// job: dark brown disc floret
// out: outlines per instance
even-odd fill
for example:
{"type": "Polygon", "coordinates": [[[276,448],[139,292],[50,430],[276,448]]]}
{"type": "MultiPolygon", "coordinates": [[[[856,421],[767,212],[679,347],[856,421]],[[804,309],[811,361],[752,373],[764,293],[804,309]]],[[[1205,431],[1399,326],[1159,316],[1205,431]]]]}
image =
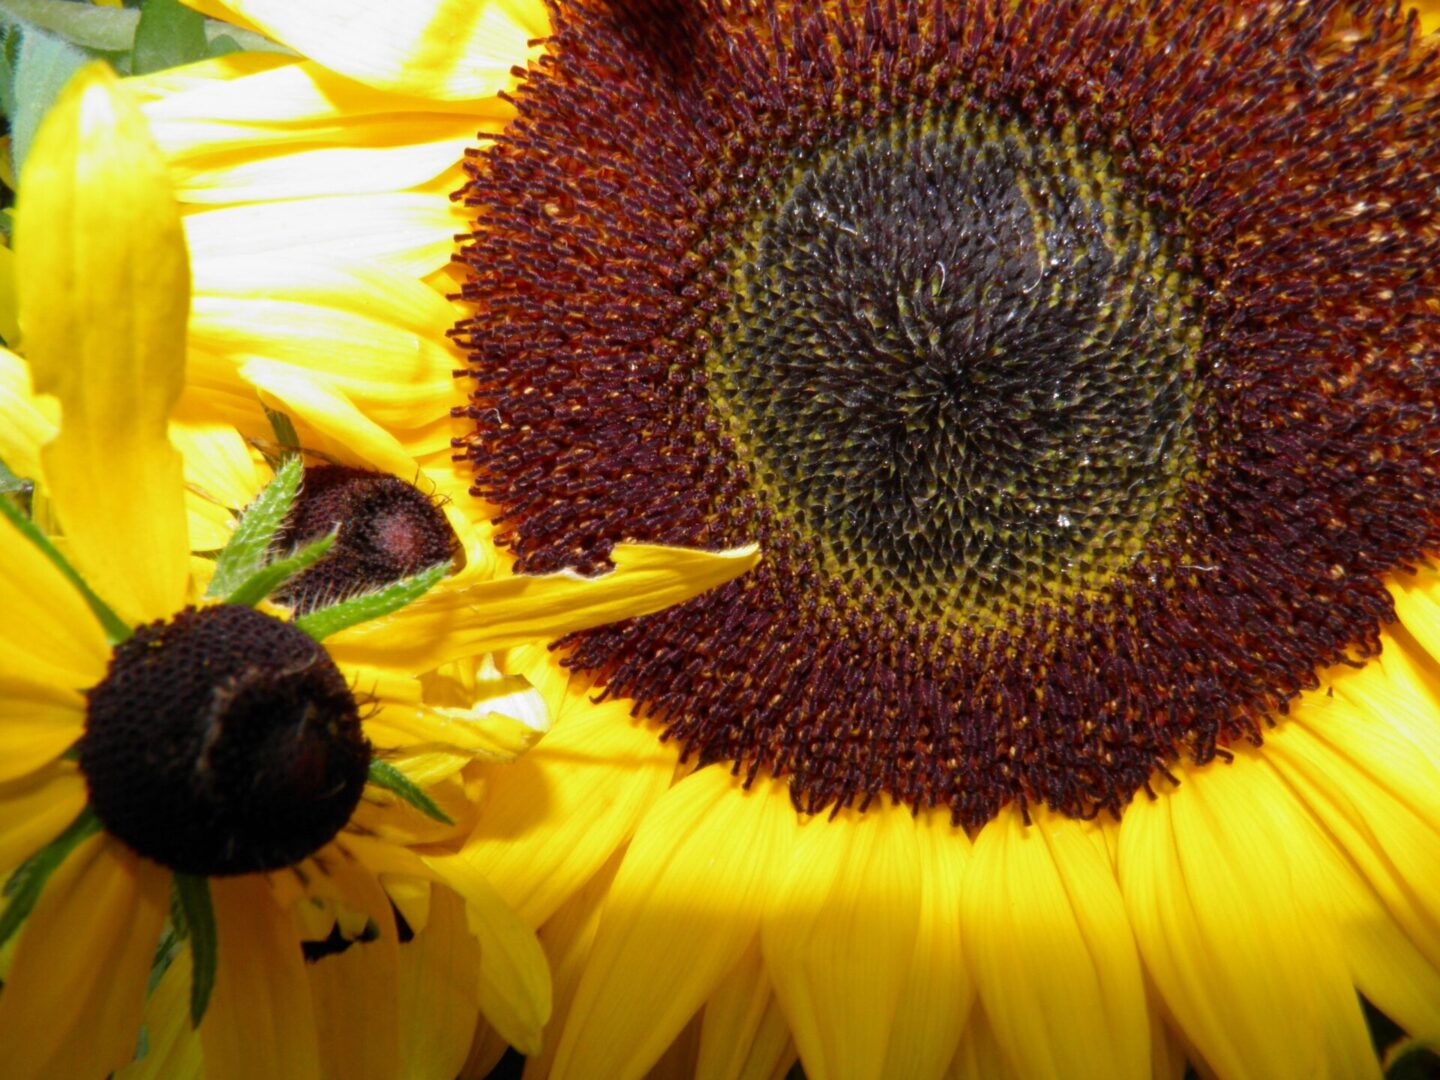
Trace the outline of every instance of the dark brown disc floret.
{"type": "Polygon", "coordinates": [[[755,573],[673,610],[567,639],[570,663],[628,697],[697,761],[786,777],[807,812],[888,797],[978,826],[1017,798],[1081,816],[1119,808],[1178,756],[1202,763],[1261,733],[1323,666],[1371,654],[1392,611],[1384,579],[1440,548],[1440,54],[1397,5],[1361,0],[1051,0],[1005,5],[918,0],[552,1],[555,35],[514,96],[517,116],[493,145],[471,155],[464,197],[477,223],[461,253],[472,314],[455,333],[471,356],[473,434],[458,444],[522,571],[597,570],[623,539],[721,548],[758,539],[765,560],[755,573]]]}
{"type": "Polygon", "coordinates": [[[79,766],[87,781],[91,806],[107,830],[139,853],[182,873],[212,876],[268,871],[295,864],[325,844],[349,821],[366,784],[371,754],[350,688],[322,646],[290,624],[242,605],[183,610],[171,620],[143,626],[114,650],[106,678],[89,692],[85,732],[79,744],[79,766]]]}

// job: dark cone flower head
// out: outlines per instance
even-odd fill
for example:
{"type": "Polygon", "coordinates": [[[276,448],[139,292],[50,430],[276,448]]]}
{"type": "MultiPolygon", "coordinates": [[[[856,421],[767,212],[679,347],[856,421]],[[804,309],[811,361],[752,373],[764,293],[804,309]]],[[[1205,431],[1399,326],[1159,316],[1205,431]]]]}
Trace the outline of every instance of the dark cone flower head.
{"type": "Polygon", "coordinates": [[[107,830],[139,853],[181,873],[214,876],[273,870],[296,863],[329,841],[350,820],[366,781],[370,760],[355,701],[339,669],[320,645],[290,624],[246,606],[226,605],[184,611],[169,621],[143,626],[115,649],[106,678],[89,692],[86,726],[79,748],[79,765],[87,780],[92,808],[107,830]]]}
{"type": "Polygon", "coordinates": [[[324,559],[287,581],[275,598],[302,613],[359,593],[371,592],[459,555],[460,545],[445,515],[432,499],[413,485],[390,474],[337,465],[307,465],[302,486],[291,513],[275,542],[282,547],[298,547],[319,540],[338,527],[335,543],[324,559]]]}
{"type": "Polygon", "coordinates": [[[758,572],[673,610],[570,638],[570,663],[630,697],[697,761],[785,777],[808,812],[887,797],[977,826],[1014,799],[1082,816],[1120,808],[1178,758],[1204,763],[1262,732],[1323,666],[1370,655],[1392,610],[1384,579],[1440,547],[1440,57],[1398,5],[1360,0],[1042,0],[1032,3],[555,0],[553,41],[516,93],[517,119],[470,164],[469,318],[456,333],[471,355],[473,433],[463,446],[521,571],[596,570],[621,539],[722,548],[758,538],[766,557],[758,572]]]}

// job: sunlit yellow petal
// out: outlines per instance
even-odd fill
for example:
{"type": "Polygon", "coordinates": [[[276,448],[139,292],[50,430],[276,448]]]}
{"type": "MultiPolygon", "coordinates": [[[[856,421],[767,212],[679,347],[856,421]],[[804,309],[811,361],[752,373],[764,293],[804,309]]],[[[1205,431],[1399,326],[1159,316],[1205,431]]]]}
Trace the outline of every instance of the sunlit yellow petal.
{"type": "Polygon", "coordinates": [[[401,1054],[405,1076],[414,1080],[453,1080],[467,1057],[479,1007],[476,973],[479,963],[479,947],[466,922],[463,901],[449,889],[437,888],[434,892],[427,926],[401,949],[398,987],[401,1054]]]}
{"type": "Polygon", "coordinates": [[[807,1075],[819,1080],[835,1077],[877,1077],[881,1073],[911,959],[916,951],[921,901],[919,840],[908,808],[876,804],[862,814],[846,809],[834,821],[821,816],[806,821],[777,893],[768,903],[762,926],[762,941],[767,970],[788,1020],[807,1075]],[[854,987],[864,985],[865,994],[855,994],[854,987]]]}
{"type": "Polygon", "coordinates": [[[95,588],[121,614],[137,622],[169,615],[185,601],[187,544],[180,457],[167,439],[167,420],[183,383],[189,275],[179,217],[163,163],[136,105],[106,66],[94,65],[77,76],[48,114],[26,163],[16,223],[21,316],[36,392],[55,394],[62,406],[61,434],[42,452],[48,491],[74,557],[95,588]]]}
{"type": "Polygon", "coordinates": [[[539,942],[473,863],[455,859],[426,859],[427,864],[465,898],[468,925],[479,941],[480,962],[478,994],[481,1011],[503,1037],[523,1053],[535,1053],[540,1047],[540,1034],[551,1012],[551,987],[549,973],[539,942]]]}
{"type": "Polygon", "coordinates": [[[288,913],[277,907],[265,879],[257,874],[210,880],[218,934],[218,969],[211,1000],[200,1029],[207,1076],[213,1080],[242,1080],[262,1075],[299,1080],[319,1077],[315,1022],[300,944],[288,913]]]}
{"type": "Polygon", "coordinates": [[[29,368],[22,359],[8,350],[0,348],[0,459],[10,471],[19,477],[34,480],[40,477],[40,449],[57,434],[59,410],[52,398],[36,398],[31,390],[29,368]]]}
{"type": "Polygon", "coordinates": [[[1329,903],[1302,887],[1315,878],[1315,845],[1324,842],[1309,819],[1255,751],[1242,750],[1233,763],[1181,770],[1182,784],[1157,799],[1137,798],[1126,810],[1120,833],[1119,869],[1122,891],[1142,958],[1171,1014],[1213,1071],[1228,1078],[1359,1077],[1379,1075],[1329,903]]]}
{"type": "MultiPolygon", "coordinates": [[[[0,607],[6,617],[0,621],[0,675],[12,680],[12,687],[22,684],[53,688],[55,692],[87,689],[103,679],[111,652],[98,620],[75,587],[43,552],[6,520],[0,523],[0,607]]],[[[46,691],[40,700],[53,700],[53,693],[46,691]]]]}
{"type": "Polygon", "coordinates": [[[327,639],[327,646],[339,662],[384,669],[421,670],[441,662],[537,640],[549,640],[574,631],[653,612],[688,599],[739,576],[757,563],[760,555],[754,545],[720,553],[644,544],[619,544],[612,553],[615,569],[591,579],[568,572],[539,576],[511,576],[462,588],[438,589],[386,619],[361,624],[327,639]]]}
{"type": "Polygon", "coordinates": [[[9,1078],[102,1077],[131,1061],[137,1044],[146,984],[156,943],[169,907],[169,874],[101,832],[79,845],[52,876],[25,926],[0,998],[0,1046],[4,1047],[3,1073],[9,1078]]]}
{"type": "Polygon", "coordinates": [[[1057,816],[1040,806],[1031,810],[1032,823],[1026,826],[1018,806],[1010,805],[980,831],[960,907],[967,948],[980,993],[999,1044],[1019,1074],[1038,1078],[1080,1075],[1143,1078],[1150,1073],[1149,1020],[1139,961],[1119,887],[1099,827],[1057,816]]]}
{"type": "Polygon", "coordinates": [[[725,769],[704,769],[686,778],[659,799],[636,833],[612,884],[590,959],[556,1051],[553,1077],[634,1076],[655,1062],[697,1012],[719,980],[736,964],[756,935],[770,880],[786,859],[794,828],[794,812],[782,786],[763,782],[747,793],[725,769]]]}
{"type": "Polygon", "coordinates": [[[423,4],[403,4],[388,0],[310,0],[300,5],[279,0],[213,0],[203,7],[236,13],[249,25],[333,69],[369,85],[400,93],[454,100],[478,98],[506,88],[511,83],[510,67],[525,64],[528,53],[527,41],[549,33],[542,4],[522,0],[438,0],[423,4]]]}
{"type": "Polygon", "coordinates": [[[0,784],[0,877],[7,875],[10,870],[60,834],[76,817],[87,801],[85,781],[72,762],[61,760],[28,775],[0,784]]]}
{"type": "Polygon", "coordinates": [[[0,783],[21,777],[60,757],[81,735],[85,711],[84,696],[77,691],[30,679],[20,679],[0,672],[0,783]]]}

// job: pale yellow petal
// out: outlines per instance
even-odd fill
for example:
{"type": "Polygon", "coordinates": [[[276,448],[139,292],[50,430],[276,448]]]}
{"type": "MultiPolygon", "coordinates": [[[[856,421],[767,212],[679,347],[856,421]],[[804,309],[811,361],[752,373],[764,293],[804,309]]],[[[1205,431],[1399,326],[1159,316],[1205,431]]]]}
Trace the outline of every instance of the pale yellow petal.
{"type": "Polygon", "coordinates": [[[628,702],[614,701],[593,707],[587,701],[571,715],[561,712],[561,722],[535,749],[513,764],[487,770],[487,792],[476,829],[457,858],[473,862],[532,927],[542,924],[566,899],[580,889],[626,839],[671,781],[679,751],[630,719],[628,702]]]}
{"type": "Polygon", "coordinates": [[[179,215],[162,160],[135,102],[106,66],[94,64],[75,78],[47,115],[26,163],[15,227],[22,323],[36,391],[56,395],[62,410],[60,434],[41,452],[48,492],[74,558],[97,591],[126,618],[139,622],[171,614],[185,602],[188,553],[180,457],[167,438],[167,420],[183,385],[189,274],[179,215]]]}
{"type": "Polygon", "coordinates": [[[361,82],[393,92],[445,100],[464,100],[490,95],[511,85],[510,68],[526,64],[529,40],[549,33],[542,4],[525,0],[438,0],[426,3],[397,3],[392,0],[309,0],[301,5],[281,0],[213,0],[202,7],[236,13],[245,23],[291,48],[361,82]]]}
{"type": "Polygon", "coordinates": [[[914,958],[908,971],[888,1043],[883,1075],[898,1080],[919,1076],[939,1076],[956,1051],[975,994],[962,946],[961,891],[969,873],[972,849],[965,833],[950,823],[948,811],[924,810],[915,819],[919,858],[921,903],[914,958]]]}
{"type": "Polygon", "coordinates": [[[557,1049],[552,1077],[636,1076],[659,1059],[753,940],[780,867],[787,860],[794,830],[794,812],[782,786],[766,782],[747,792],[723,767],[700,769],[658,799],[637,830],[610,889],[594,946],[557,1049]]]}
{"type": "Polygon", "coordinates": [[[805,821],[778,893],[768,903],[762,925],[762,944],[768,973],[788,1020],[807,1075],[814,1080],[849,1077],[858,1079],[880,1077],[919,937],[921,894],[919,838],[909,808],[876,804],[863,814],[845,809],[833,820],[821,815],[805,821]]]}
{"type": "Polygon", "coordinates": [[[434,888],[427,926],[401,949],[398,989],[402,1060],[407,1080],[452,1080],[459,1072],[468,1054],[479,1008],[478,985],[475,974],[479,966],[479,947],[466,922],[463,900],[447,888],[434,888]]]}
{"type": "Polygon", "coordinates": [[[56,694],[68,695],[65,700],[75,701],[73,692],[90,688],[104,678],[111,650],[98,620],[74,585],[63,575],[50,558],[6,520],[0,524],[0,612],[0,676],[12,680],[7,695],[19,694],[19,686],[34,686],[39,700],[54,701],[56,694]]]}
{"type": "Polygon", "coordinates": [[[84,779],[72,762],[61,760],[26,776],[0,784],[0,878],[7,877],[11,869],[37,852],[62,832],[77,816],[86,803],[88,797],[84,779]]]}
{"type": "Polygon", "coordinates": [[[1176,769],[1183,783],[1153,800],[1139,795],[1126,810],[1120,833],[1119,875],[1126,906],[1143,961],[1176,1024],[1214,1072],[1228,1080],[1379,1076],[1330,904],[1303,887],[1316,876],[1316,845],[1325,843],[1315,825],[1262,759],[1263,752],[1237,747],[1235,763],[1176,769]]]}
{"type": "Polygon", "coordinates": [[[543,576],[514,575],[461,588],[437,589],[393,615],[350,628],[327,639],[327,647],[339,662],[384,669],[423,670],[453,659],[498,650],[529,641],[550,640],[575,631],[658,611],[734,579],[756,565],[760,556],[755,546],[716,552],[642,544],[618,544],[612,554],[615,569],[590,579],[567,571],[543,576]]]}
{"type": "Polygon", "coordinates": [[[287,1080],[309,1080],[320,1076],[314,1014],[300,944],[289,914],[277,906],[264,876],[250,875],[209,880],[218,933],[218,970],[209,1007],[200,1028],[207,1077],[211,1080],[247,1080],[256,1076],[283,1077],[287,1080]]]}
{"type": "Polygon", "coordinates": [[[468,925],[479,941],[480,955],[478,994],[481,1012],[504,1038],[523,1053],[536,1053],[540,1046],[540,1034],[551,1013],[551,987],[548,967],[538,940],[473,863],[451,858],[426,858],[425,862],[465,899],[468,925]]]}
{"type": "Polygon", "coordinates": [[[23,929],[0,999],[0,1046],[5,1047],[3,1070],[6,1078],[102,1077],[128,1063],[135,1055],[147,980],[157,939],[169,908],[169,874],[101,832],[80,844],[53,874],[23,929]]]}
{"type": "Polygon", "coordinates": [[[1141,1080],[1150,1074],[1149,1018],[1139,959],[1122,898],[1101,830],[1093,824],[1065,818],[1040,807],[1032,808],[1029,826],[1013,803],[980,830],[960,906],[968,956],[996,1038],[1017,1072],[1028,1077],[1100,1076],[1141,1080]]]}
{"type": "Polygon", "coordinates": [[[53,439],[58,430],[59,409],[53,399],[36,397],[32,392],[28,367],[22,359],[8,350],[0,348],[0,459],[10,471],[21,478],[36,480],[41,476],[40,452],[43,446],[53,439]]]}

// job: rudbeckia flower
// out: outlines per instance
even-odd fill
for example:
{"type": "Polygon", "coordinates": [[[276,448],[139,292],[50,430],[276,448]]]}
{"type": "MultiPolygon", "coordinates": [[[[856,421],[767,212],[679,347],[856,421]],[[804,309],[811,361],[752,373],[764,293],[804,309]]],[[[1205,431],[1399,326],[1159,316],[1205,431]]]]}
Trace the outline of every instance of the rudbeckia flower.
{"type": "MultiPolygon", "coordinates": [[[[169,436],[183,389],[190,276],[179,216],[162,161],[136,105],[103,66],[82,72],[45,121],[27,163],[16,227],[25,362],[38,400],[7,375],[5,413],[22,421],[6,441],[45,502],[53,533],[3,495],[1,533],[0,869],[8,870],[0,941],[16,940],[0,994],[0,1036],[7,1076],[103,1077],[137,1062],[142,1073],[188,1062],[213,1076],[453,1075],[468,1049],[476,1008],[520,1039],[548,1013],[549,980],[536,939],[475,869],[434,866],[448,834],[468,832],[482,779],[444,785],[457,771],[436,757],[487,758],[485,740],[506,743],[505,718],[431,705],[392,670],[404,664],[407,678],[511,644],[554,635],[563,624],[638,615],[747,569],[755,557],[633,546],[607,577],[517,577],[424,595],[445,573],[445,561],[351,595],[265,600],[340,546],[336,535],[293,537],[278,551],[276,529],[289,523],[303,467],[292,454],[240,519],[213,562],[194,559],[185,498],[187,469],[169,436]],[[141,1042],[141,1020],[151,982],[154,1039],[141,1042]]],[[[503,712],[518,687],[495,676],[489,705],[503,712]]]]}
{"type": "Polygon", "coordinates": [[[637,1077],[653,1066],[710,1077],[771,1076],[799,1055],[808,1076],[1142,1076],[1298,1077],[1377,1075],[1361,997],[1414,1036],[1440,1035],[1440,584],[1428,561],[1440,547],[1437,180],[1440,98],[1434,14],[1376,2],[1131,2],[549,3],[547,29],[531,4],[206,2],[196,5],[284,41],[307,59],[217,62],[155,80],[149,109],[186,200],[258,222],[311,209],[328,274],[397,271],[400,234],[414,237],[412,278],[453,294],[441,236],[455,160],[440,153],[447,122],[467,118],[483,137],[465,152],[462,322],[427,329],[470,353],[462,449],[504,552],[520,570],[601,569],[625,540],[764,546],[761,571],[671,611],[565,639],[563,661],[527,648],[501,658],[555,703],[556,728],[519,764],[495,772],[459,863],[479,869],[539,932],[555,972],[555,1014],[531,1075],[637,1077]]]}

